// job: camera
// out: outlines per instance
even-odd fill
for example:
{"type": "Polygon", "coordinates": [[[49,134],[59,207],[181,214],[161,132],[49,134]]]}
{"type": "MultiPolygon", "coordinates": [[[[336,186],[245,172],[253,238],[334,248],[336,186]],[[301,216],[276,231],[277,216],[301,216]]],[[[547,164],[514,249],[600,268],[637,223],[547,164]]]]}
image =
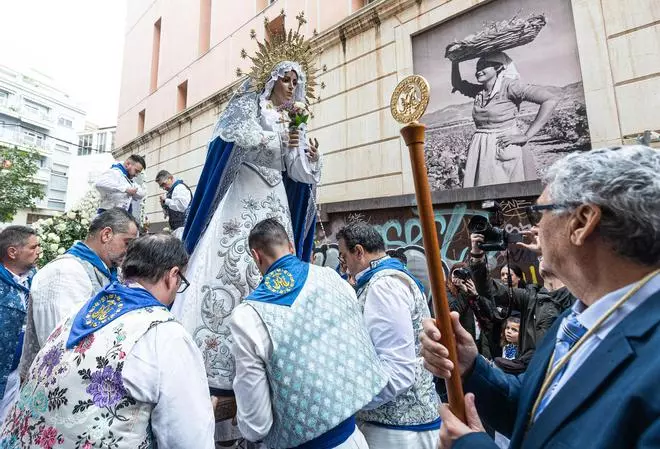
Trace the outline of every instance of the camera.
{"type": "Polygon", "coordinates": [[[461,280],[465,281],[471,278],[471,271],[466,268],[458,268],[452,272],[452,275],[461,280]]]}
{"type": "Polygon", "coordinates": [[[503,229],[503,218],[500,204],[496,201],[491,200],[482,202],[482,209],[489,212],[489,218],[482,216],[473,216],[468,223],[468,230],[470,234],[480,234],[484,236],[484,241],[479,243],[479,247],[484,251],[501,251],[506,250],[509,244],[522,241],[522,235],[515,233],[509,233],[503,229]]]}

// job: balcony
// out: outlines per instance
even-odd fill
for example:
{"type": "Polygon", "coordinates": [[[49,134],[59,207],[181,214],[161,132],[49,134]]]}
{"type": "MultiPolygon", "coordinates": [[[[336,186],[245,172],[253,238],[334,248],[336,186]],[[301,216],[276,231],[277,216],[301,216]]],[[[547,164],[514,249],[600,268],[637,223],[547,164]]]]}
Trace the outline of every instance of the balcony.
{"type": "Polygon", "coordinates": [[[35,126],[39,127],[46,130],[52,130],[56,125],[55,121],[50,115],[50,114],[39,111],[35,111],[27,107],[23,107],[21,111],[20,119],[25,122],[35,126]]]}
{"type": "Polygon", "coordinates": [[[15,146],[21,149],[27,150],[30,149],[36,149],[41,156],[51,156],[53,150],[54,144],[46,139],[48,136],[35,133],[26,134],[20,126],[12,126],[10,127],[0,127],[0,144],[4,144],[11,147],[15,146]]]}

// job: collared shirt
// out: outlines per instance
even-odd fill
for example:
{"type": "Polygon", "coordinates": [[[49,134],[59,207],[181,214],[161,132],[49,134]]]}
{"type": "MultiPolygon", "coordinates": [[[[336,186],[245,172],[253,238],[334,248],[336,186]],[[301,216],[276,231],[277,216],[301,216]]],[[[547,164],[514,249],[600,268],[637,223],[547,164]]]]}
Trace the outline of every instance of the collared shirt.
{"type": "MultiPolygon", "coordinates": [[[[29,289],[30,287],[28,282],[29,272],[22,275],[18,275],[11,271],[12,270],[7,269],[12,275],[12,276],[17,283],[29,289]]],[[[23,307],[27,307],[27,303],[28,299],[27,293],[22,290],[19,290],[19,295],[23,303],[23,307]]]]}
{"type": "MultiPolygon", "coordinates": [[[[636,292],[629,300],[618,308],[579,348],[570,359],[563,374],[556,387],[550,394],[549,401],[553,399],[559,391],[578,370],[612,330],[625,318],[650,297],[660,289],[660,275],[656,275],[636,292]]],[[[636,282],[607,294],[588,307],[578,299],[573,306],[573,310],[577,313],[577,320],[587,329],[592,328],[601,317],[619,300],[633,288],[638,283],[636,282]]]]}
{"type": "Polygon", "coordinates": [[[93,287],[89,276],[79,261],[74,258],[60,258],[48,264],[36,273],[32,283],[31,298],[33,322],[28,322],[28,327],[34,327],[40,349],[43,347],[48,337],[62,320],[70,315],[77,313],[81,306],[87,302],[93,293],[93,287]]]}
{"type": "Polygon", "coordinates": [[[110,209],[116,207],[122,208],[128,210],[133,200],[140,200],[145,196],[146,192],[143,186],[135,182],[135,179],[130,180],[119,170],[112,168],[102,173],[95,185],[101,196],[100,209],[110,209]],[[137,192],[132,197],[125,191],[130,188],[136,188],[137,192]]]}
{"type": "Polygon", "coordinates": [[[163,203],[171,210],[177,212],[185,212],[189,205],[191,201],[192,197],[191,193],[188,189],[184,184],[179,184],[174,187],[171,198],[166,198],[163,203]]]}
{"type": "MultiPolygon", "coordinates": [[[[416,337],[413,330],[412,315],[415,305],[414,295],[403,281],[394,276],[385,276],[374,281],[367,292],[364,309],[364,322],[373,344],[384,369],[389,375],[389,381],[382,391],[364,408],[368,410],[376,408],[385,403],[389,402],[412,387],[414,383],[416,366],[415,345],[416,337]]],[[[371,267],[355,275],[358,281],[371,267]]]]}

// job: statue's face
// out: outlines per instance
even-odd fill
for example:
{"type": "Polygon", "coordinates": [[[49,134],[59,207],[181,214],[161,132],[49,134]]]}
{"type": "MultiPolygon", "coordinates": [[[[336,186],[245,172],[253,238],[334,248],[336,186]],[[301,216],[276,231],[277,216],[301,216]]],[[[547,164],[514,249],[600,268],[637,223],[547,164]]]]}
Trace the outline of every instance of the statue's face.
{"type": "Polygon", "coordinates": [[[293,71],[286,72],[285,75],[277,80],[271,94],[271,100],[276,107],[288,101],[293,100],[293,96],[298,82],[298,76],[296,72],[292,70],[293,71]]]}

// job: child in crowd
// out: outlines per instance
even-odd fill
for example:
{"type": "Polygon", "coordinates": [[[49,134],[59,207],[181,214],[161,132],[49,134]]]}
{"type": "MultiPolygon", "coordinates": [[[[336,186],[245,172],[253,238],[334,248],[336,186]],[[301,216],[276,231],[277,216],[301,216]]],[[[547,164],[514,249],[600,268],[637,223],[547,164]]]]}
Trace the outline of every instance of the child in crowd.
{"type": "Polygon", "coordinates": [[[502,358],[509,360],[514,360],[518,355],[518,349],[520,325],[520,317],[513,315],[506,319],[506,324],[502,332],[502,339],[501,344],[502,348],[502,358]]]}

